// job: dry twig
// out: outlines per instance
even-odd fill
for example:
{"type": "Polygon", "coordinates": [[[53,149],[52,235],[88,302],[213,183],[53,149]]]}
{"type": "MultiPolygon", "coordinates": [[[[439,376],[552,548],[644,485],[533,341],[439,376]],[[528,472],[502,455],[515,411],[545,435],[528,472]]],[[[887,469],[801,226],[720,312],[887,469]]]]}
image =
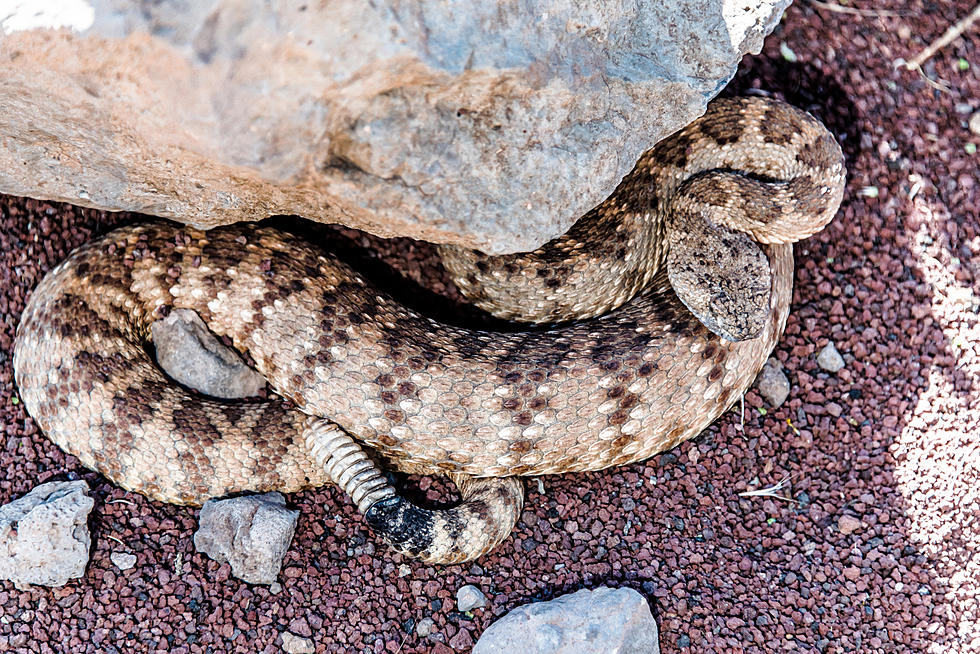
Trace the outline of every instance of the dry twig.
{"type": "Polygon", "coordinates": [[[793,476],[787,476],[772,486],[765,488],[741,492],[737,496],[746,497],[751,497],[758,496],[769,497],[791,503],[800,504],[797,500],[779,493],[779,491],[783,490],[790,481],[793,476]]]}
{"type": "Polygon", "coordinates": [[[744,432],[744,415],[745,411],[744,400],[744,392],[740,397],[740,414],[739,431],[744,432]]]}
{"type": "Polygon", "coordinates": [[[942,36],[931,43],[912,59],[906,62],[905,66],[907,70],[919,70],[921,73],[921,65],[930,58],[937,52],[960,36],[975,22],[980,19],[980,3],[973,10],[973,11],[948,29],[942,36]]]}
{"type": "Polygon", "coordinates": [[[911,15],[915,12],[877,9],[863,9],[848,7],[833,3],[816,0],[808,0],[810,4],[816,7],[837,13],[861,16],[864,17],[898,17],[911,15]]]}

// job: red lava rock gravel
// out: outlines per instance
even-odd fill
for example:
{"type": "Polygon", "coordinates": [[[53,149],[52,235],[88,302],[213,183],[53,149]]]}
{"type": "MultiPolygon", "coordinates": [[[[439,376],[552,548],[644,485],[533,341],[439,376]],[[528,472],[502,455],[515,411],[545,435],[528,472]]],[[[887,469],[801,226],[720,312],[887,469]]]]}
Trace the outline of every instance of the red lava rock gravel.
{"type": "MultiPolygon", "coordinates": [[[[489,624],[515,606],[598,585],[631,586],[646,596],[659,623],[663,652],[980,652],[980,519],[980,324],[980,186],[976,135],[966,125],[980,106],[980,52],[977,27],[927,61],[924,73],[949,85],[944,91],[892,62],[910,58],[972,9],[975,1],[848,2],[872,12],[889,8],[903,16],[842,14],[801,0],[791,8],[760,56],[747,58],[731,90],[763,89],[816,113],[841,138],[850,169],[848,191],[839,216],[823,233],[798,247],[797,289],[787,332],[776,351],[793,386],[789,399],[777,410],[768,409],[754,390],[745,396],[744,429],[737,411],[727,414],[696,440],[647,462],[598,473],[529,480],[528,506],[513,536],[498,551],[474,564],[436,568],[411,562],[378,545],[351,503],[331,487],[290,497],[302,514],[276,590],[248,585],[192,548],[196,511],[148,501],[114,487],[45,440],[17,402],[10,361],[12,338],[28,292],[71,248],[119,223],[140,218],[11,197],[0,200],[0,454],[6,473],[0,481],[0,502],[10,501],[46,480],[82,477],[94,493],[92,558],[85,577],[59,589],[19,590],[0,582],[0,652],[281,652],[283,631],[315,641],[318,652],[466,652],[489,624]],[[456,590],[472,583],[488,596],[488,605],[470,615],[455,611],[456,590]],[[835,375],[819,369],[814,357],[831,340],[847,365],[835,375]],[[737,494],[787,479],[786,500],[737,494]],[[134,553],[136,566],[123,572],[109,560],[112,553],[134,553]],[[431,633],[420,637],[414,626],[430,617],[431,633]]],[[[427,246],[354,235],[416,279],[435,280],[435,290],[453,298],[427,246]]],[[[448,313],[454,305],[401,284],[406,295],[448,313]]],[[[416,479],[417,492],[436,500],[441,483],[416,479]]],[[[374,255],[360,256],[370,269],[374,255]]]]}

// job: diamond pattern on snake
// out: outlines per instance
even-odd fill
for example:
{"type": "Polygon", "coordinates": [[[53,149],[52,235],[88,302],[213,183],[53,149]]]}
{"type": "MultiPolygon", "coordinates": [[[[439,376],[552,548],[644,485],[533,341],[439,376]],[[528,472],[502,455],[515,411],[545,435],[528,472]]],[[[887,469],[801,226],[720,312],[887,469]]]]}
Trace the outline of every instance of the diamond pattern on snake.
{"type": "Polygon", "coordinates": [[[15,379],[29,412],[52,441],[120,486],[162,501],[194,505],[240,491],[293,491],[333,482],[346,490],[374,530],[394,548],[429,562],[449,563],[475,559],[508,537],[525,499],[521,477],[603,469],[646,459],[700,433],[746,391],[781,336],[789,311],[793,273],[792,243],[816,233],[832,219],[842,199],[845,172],[841,150],[831,134],[813,117],[778,100],[750,97],[715,100],[704,116],[648,151],[607,200],[580,219],[569,232],[530,253],[493,257],[449,245],[440,248],[446,266],[467,298],[496,316],[529,324],[496,333],[443,324],[402,305],[333,256],[290,234],[245,223],[205,232],[160,221],[125,227],[74,250],[33,292],[19,327],[15,347],[15,379]],[[150,353],[151,325],[176,310],[193,310],[211,330],[247,355],[275,393],[271,398],[233,402],[205,396],[176,383],[161,370],[150,353]],[[430,510],[410,504],[386,481],[385,469],[449,476],[460,488],[462,502],[447,510],[430,510]]]}

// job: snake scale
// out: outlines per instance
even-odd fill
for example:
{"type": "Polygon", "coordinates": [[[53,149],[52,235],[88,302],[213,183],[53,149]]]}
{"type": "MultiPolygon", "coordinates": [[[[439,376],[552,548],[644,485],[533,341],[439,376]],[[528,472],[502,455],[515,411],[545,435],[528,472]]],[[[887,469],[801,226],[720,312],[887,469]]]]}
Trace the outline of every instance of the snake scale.
{"type": "Polygon", "coordinates": [[[754,97],[714,100],[704,116],[647,152],[611,196],[565,234],[533,252],[493,258],[453,246],[441,249],[447,266],[468,298],[501,317],[545,324],[492,332],[439,323],[393,300],[351,268],[294,235],[248,224],[202,232],[165,222],[124,227],[77,249],[36,288],[23,315],[15,346],[15,378],[29,413],[55,443],[119,485],[163,501],[192,504],[243,490],[291,492],[333,481],[349,492],[371,526],[396,548],[430,562],[465,561],[487,552],[509,534],[523,506],[521,476],[595,470],[645,459],[698,434],[744,393],[778,341],[788,314],[792,285],[792,243],[823,228],[836,212],[843,193],[844,169],[840,148],[826,129],[808,114],[775,100],[754,97]],[[276,394],[269,398],[232,402],[207,397],[173,382],[155,363],[149,343],[151,324],[176,309],[194,310],[212,331],[245,352],[276,394]],[[380,472],[382,465],[413,473],[449,475],[461,488],[461,504],[433,512],[402,500],[380,472]]]}

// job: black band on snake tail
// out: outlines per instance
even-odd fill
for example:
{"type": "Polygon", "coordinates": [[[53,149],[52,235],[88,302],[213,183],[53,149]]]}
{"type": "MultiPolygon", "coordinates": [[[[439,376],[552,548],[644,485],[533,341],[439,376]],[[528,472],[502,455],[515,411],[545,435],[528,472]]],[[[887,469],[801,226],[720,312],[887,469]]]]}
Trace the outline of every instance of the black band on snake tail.
{"type": "Polygon", "coordinates": [[[457,506],[443,510],[431,510],[418,507],[397,494],[359,444],[334,423],[326,419],[315,421],[303,435],[312,456],[340,488],[350,496],[373,530],[396,550],[429,563],[449,564],[470,561],[491,550],[509,535],[521,513],[524,495],[522,482],[514,478],[477,479],[461,476],[451,476],[461,492],[462,500],[457,506]]]}

